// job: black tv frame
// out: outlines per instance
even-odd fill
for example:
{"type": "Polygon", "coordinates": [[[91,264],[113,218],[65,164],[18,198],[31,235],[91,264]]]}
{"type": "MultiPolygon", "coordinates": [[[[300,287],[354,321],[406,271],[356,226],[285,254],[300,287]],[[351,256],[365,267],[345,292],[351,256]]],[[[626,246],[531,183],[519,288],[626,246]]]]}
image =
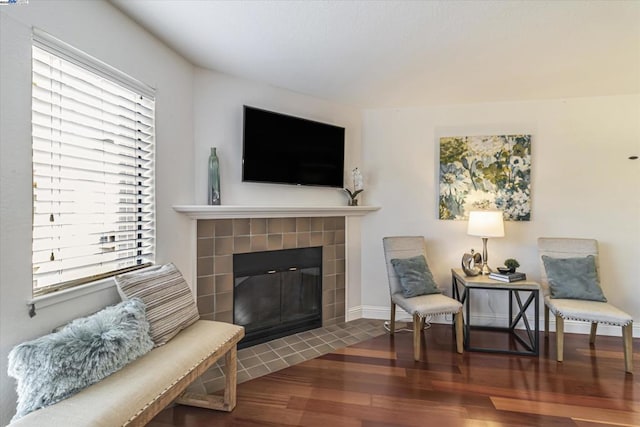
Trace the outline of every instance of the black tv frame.
{"type": "Polygon", "coordinates": [[[326,123],[245,105],[243,105],[243,137],[242,182],[251,182],[341,188],[344,184],[344,170],[345,128],[326,123]]]}

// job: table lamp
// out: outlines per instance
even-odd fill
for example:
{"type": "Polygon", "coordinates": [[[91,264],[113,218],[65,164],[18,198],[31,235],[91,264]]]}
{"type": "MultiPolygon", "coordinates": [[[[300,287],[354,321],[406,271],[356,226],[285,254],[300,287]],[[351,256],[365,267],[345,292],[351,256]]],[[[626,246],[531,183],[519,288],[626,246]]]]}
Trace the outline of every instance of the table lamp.
{"type": "Polygon", "coordinates": [[[481,237],[483,242],[482,267],[482,275],[488,275],[491,271],[487,264],[488,257],[487,246],[487,239],[490,237],[504,237],[504,232],[503,211],[496,211],[484,210],[482,211],[471,211],[469,214],[468,228],[467,233],[468,235],[481,237]]]}

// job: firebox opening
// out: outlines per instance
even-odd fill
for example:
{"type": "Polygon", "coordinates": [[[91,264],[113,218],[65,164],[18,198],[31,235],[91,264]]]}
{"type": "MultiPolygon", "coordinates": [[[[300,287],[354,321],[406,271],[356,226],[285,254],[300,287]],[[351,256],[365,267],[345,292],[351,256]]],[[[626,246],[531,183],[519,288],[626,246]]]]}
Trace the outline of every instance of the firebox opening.
{"type": "Polygon", "coordinates": [[[322,247],[306,248],[236,254],[233,257],[234,285],[234,323],[245,327],[245,338],[239,343],[239,349],[307,330],[322,326],[322,247]]]}

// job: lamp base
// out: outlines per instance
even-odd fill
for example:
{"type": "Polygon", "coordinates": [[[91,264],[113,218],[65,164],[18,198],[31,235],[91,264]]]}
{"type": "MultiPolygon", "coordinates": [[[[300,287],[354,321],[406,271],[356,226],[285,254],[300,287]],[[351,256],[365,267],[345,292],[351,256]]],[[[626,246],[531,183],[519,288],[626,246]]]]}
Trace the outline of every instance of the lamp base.
{"type": "Polygon", "coordinates": [[[487,238],[483,237],[482,239],[483,245],[483,255],[482,259],[483,263],[481,273],[483,275],[487,275],[491,273],[491,269],[488,266],[487,262],[488,258],[487,243],[487,238]]]}
{"type": "Polygon", "coordinates": [[[489,275],[492,271],[485,262],[482,266],[481,273],[483,275],[489,275]]]}

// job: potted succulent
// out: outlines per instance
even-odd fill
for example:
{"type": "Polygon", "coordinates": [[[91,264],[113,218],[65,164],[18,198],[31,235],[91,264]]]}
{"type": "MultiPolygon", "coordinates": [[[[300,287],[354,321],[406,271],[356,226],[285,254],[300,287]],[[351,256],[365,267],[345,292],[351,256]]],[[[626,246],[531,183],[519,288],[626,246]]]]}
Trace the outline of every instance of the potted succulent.
{"type": "Polygon", "coordinates": [[[509,258],[504,261],[504,265],[509,269],[509,273],[514,273],[519,266],[520,266],[519,262],[515,259],[513,258],[509,258]]]}

